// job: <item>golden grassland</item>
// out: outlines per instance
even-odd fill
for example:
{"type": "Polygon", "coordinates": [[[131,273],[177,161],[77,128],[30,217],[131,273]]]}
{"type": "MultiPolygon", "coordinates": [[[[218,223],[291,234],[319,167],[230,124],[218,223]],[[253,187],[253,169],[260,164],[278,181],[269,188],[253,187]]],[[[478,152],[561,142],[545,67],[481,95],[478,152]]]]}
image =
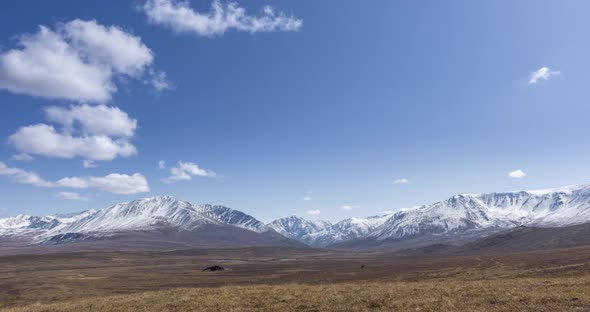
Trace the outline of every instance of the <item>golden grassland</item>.
{"type": "Polygon", "coordinates": [[[221,250],[196,250],[177,252],[102,252],[0,257],[0,311],[19,312],[63,311],[319,311],[590,311],[590,247],[535,252],[483,255],[407,258],[385,253],[349,253],[317,251],[259,249],[221,250]],[[221,261],[226,268],[224,272],[203,272],[201,268],[221,261]]]}
{"type": "Polygon", "coordinates": [[[365,282],[318,285],[283,285],[229,286],[218,288],[185,288],[81,300],[61,303],[32,305],[6,309],[7,312],[78,311],[254,311],[590,311],[590,275],[581,277],[521,278],[502,278],[486,280],[441,279],[429,281],[365,282]]]}

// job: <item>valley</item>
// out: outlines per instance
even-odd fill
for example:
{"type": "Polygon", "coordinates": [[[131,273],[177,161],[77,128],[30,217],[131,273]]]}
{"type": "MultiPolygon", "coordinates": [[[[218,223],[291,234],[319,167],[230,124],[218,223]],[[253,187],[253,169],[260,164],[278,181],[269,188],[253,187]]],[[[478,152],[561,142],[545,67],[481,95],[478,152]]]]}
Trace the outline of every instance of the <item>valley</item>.
{"type": "Polygon", "coordinates": [[[265,311],[343,311],[388,310],[403,307],[412,307],[424,311],[474,309],[505,311],[550,311],[570,309],[590,310],[590,246],[574,248],[513,253],[446,255],[431,253],[412,255],[401,253],[375,252],[363,253],[301,248],[275,248],[195,249],[178,251],[140,252],[80,252],[60,254],[0,256],[0,308],[4,311],[132,311],[150,309],[173,311],[224,311],[234,309],[238,311],[258,310],[265,311]],[[222,265],[226,270],[218,272],[202,272],[204,268],[212,265],[222,265]]]}
{"type": "Polygon", "coordinates": [[[462,310],[522,311],[590,310],[590,195],[590,184],[545,190],[457,195],[439,202],[386,215],[344,219],[337,222],[310,220],[292,216],[265,223],[246,213],[223,206],[197,205],[168,196],[144,198],[78,214],[39,217],[23,215],[0,220],[0,309],[8,311],[135,311],[139,310],[198,311],[342,311],[393,310],[410,307],[419,311],[462,310]],[[223,270],[203,271],[212,266],[220,266],[223,270]],[[326,298],[318,293],[331,293],[326,298]]]}

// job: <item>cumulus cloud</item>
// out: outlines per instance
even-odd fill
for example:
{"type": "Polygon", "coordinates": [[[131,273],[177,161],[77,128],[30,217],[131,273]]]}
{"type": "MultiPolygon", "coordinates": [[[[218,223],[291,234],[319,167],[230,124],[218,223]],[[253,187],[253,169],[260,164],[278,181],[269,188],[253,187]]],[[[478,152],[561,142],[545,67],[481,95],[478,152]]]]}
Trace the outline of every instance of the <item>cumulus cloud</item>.
{"type": "Polygon", "coordinates": [[[508,173],[508,177],[513,178],[522,178],[526,176],[527,175],[523,170],[519,169],[517,170],[515,170],[508,173]]]}
{"type": "Polygon", "coordinates": [[[0,176],[6,176],[10,178],[17,183],[28,184],[36,186],[47,187],[52,187],[53,185],[52,183],[44,180],[37,174],[33,172],[17,168],[8,167],[4,162],[0,162],[0,176]]]}
{"type": "Polygon", "coordinates": [[[37,33],[18,36],[18,44],[16,48],[0,53],[0,88],[15,93],[53,99],[62,99],[90,103],[102,103],[110,100],[113,93],[117,92],[116,78],[138,78],[146,73],[146,69],[150,69],[154,59],[153,52],[137,37],[116,26],[103,26],[94,20],[86,21],[78,19],[59,25],[54,29],[40,25],[37,33]]]}
{"type": "Polygon", "coordinates": [[[46,118],[50,121],[61,124],[67,132],[73,132],[76,125],[80,125],[80,130],[83,134],[92,135],[120,136],[129,137],[133,136],[137,127],[137,120],[130,118],[127,113],[118,108],[104,105],[91,106],[85,105],[70,106],[69,108],[52,106],[45,109],[46,118]]]}
{"type": "Polygon", "coordinates": [[[81,157],[87,160],[111,160],[119,156],[125,157],[137,154],[137,150],[129,141],[134,134],[137,126],[137,121],[131,118],[123,111],[115,107],[109,107],[105,105],[91,106],[84,104],[67,108],[57,107],[48,107],[45,111],[48,120],[60,125],[62,129],[56,129],[53,125],[39,124],[22,127],[8,138],[9,143],[22,153],[70,159],[76,157],[81,157]]]}
{"type": "Polygon", "coordinates": [[[33,157],[25,153],[20,153],[22,154],[17,154],[12,156],[11,158],[12,160],[23,161],[32,161],[33,159],[33,157]]]}
{"type": "Polygon", "coordinates": [[[180,181],[192,180],[192,176],[207,177],[216,177],[217,175],[215,172],[201,168],[195,163],[189,162],[178,161],[177,166],[170,168],[170,176],[162,181],[166,183],[172,183],[180,181]]]}
{"type": "Polygon", "coordinates": [[[158,163],[159,170],[160,169],[164,169],[166,168],[166,164],[164,160],[160,160],[158,163]]]}
{"type": "Polygon", "coordinates": [[[113,173],[103,177],[93,177],[95,176],[81,177],[63,178],[54,183],[58,186],[70,188],[86,189],[91,188],[117,194],[134,194],[148,192],[150,191],[147,179],[142,174],[136,173],[131,175],[123,174],[113,173]]]}
{"type": "Polygon", "coordinates": [[[207,36],[222,35],[228,30],[233,29],[252,33],[259,32],[288,31],[296,31],[302,27],[302,20],[298,19],[293,16],[289,16],[282,12],[275,12],[273,8],[269,6],[264,7],[260,15],[256,16],[246,14],[246,10],[233,1],[225,4],[218,0],[213,1],[210,12],[204,13],[198,12],[192,9],[187,1],[163,0],[149,0],[140,8],[146,15],[149,22],[165,26],[177,32],[190,33],[202,36],[207,36]]]}
{"type": "Polygon", "coordinates": [[[81,157],[93,160],[111,160],[119,156],[125,157],[137,154],[136,148],[124,139],[113,139],[107,136],[102,135],[98,136],[74,136],[68,133],[59,132],[52,126],[44,124],[38,124],[20,128],[14,134],[9,137],[9,142],[13,145],[20,151],[33,154],[52,157],[67,158],[81,157]]]}
{"type": "Polygon", "coordinates": [[[307,214],[312,215],[318,215],[322,212],[318,209],[314,209],[316,210],[310,210],[306,211],[307,214]]]}
{"type": "Polygon", "coordinates": [[[394,180],[394,183],[397,184],[405,184],[409,183],[409,180],[406,178],[402,178],[394,180]]]}
{"type": "Polygon", "coordinates": [[[89,198],[81,195],[77,193],[71,192],[60,192],[55,194],[56,197],[70,200],[83,201],[89,201],[89,198]]]}
{"type": "Polygon", "coordinates": [[[536,84],[541,81],[545,81],[550,79],[553,76],[559,75],[562,73],[559,71],[551,70],[550,68],[546,67],[541,67],[541,68],[535,71],[530,73],[529,78],[529,85],[536,84]]]}
{"type": "Polygon", "coordinates": [[[0,176],[7,176],[17,183],[29,184],[34,186],[54,188],[58,187],[82,189],[95,189],[118,194],[133,194],[146,192],[150,191],[147,179],[142,175],[138,173],[130,175],[125,174],[113,173],[103,177],[96,177],[92,176],[84,177],[71,177],[63,178],[55,182],[50,182],[45,180],[35,173],[17,168],[8,167],[2,162],[0,162],[0,176]]]}

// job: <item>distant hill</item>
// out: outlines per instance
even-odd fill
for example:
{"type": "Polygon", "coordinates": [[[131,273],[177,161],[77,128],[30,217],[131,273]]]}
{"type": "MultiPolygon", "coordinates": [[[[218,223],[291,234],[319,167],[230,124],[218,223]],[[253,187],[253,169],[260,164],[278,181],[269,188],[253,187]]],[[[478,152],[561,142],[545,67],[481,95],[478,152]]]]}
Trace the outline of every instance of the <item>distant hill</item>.
{"type": "Polygon", "coordinates": [[[503,251],[505,252],[538,250],[558,248],[574,247],[586,245],[590,245],[590,223],[586,223],[564,227],[545,228],[537,227],[519,227],[515,229],[500,233],[478,240],[468,243],[462,247],[464,250],[477,251],[503,251]]]}

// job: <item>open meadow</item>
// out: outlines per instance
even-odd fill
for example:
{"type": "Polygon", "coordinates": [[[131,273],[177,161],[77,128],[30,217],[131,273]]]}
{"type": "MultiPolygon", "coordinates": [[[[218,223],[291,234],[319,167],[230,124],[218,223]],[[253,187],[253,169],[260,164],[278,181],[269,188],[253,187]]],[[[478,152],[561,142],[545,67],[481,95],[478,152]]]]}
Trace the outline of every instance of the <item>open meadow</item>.
{"type": "Polygon", "coordinates": [[[42,255],[21,255],[0,257],[0,299],[2,311],[284,311],[569,311],[590,311],[590,247],[575,248],[521,253],[502,254],[410,257],[406,255],[377,252],[369,253],[356,253],[310,249],[264,248],[172,251],[168,252],[95,252],[42,255]],[[203,272],[204,268],[212,265],[222,265],[226,270],[219,272],[203,272]]]}

